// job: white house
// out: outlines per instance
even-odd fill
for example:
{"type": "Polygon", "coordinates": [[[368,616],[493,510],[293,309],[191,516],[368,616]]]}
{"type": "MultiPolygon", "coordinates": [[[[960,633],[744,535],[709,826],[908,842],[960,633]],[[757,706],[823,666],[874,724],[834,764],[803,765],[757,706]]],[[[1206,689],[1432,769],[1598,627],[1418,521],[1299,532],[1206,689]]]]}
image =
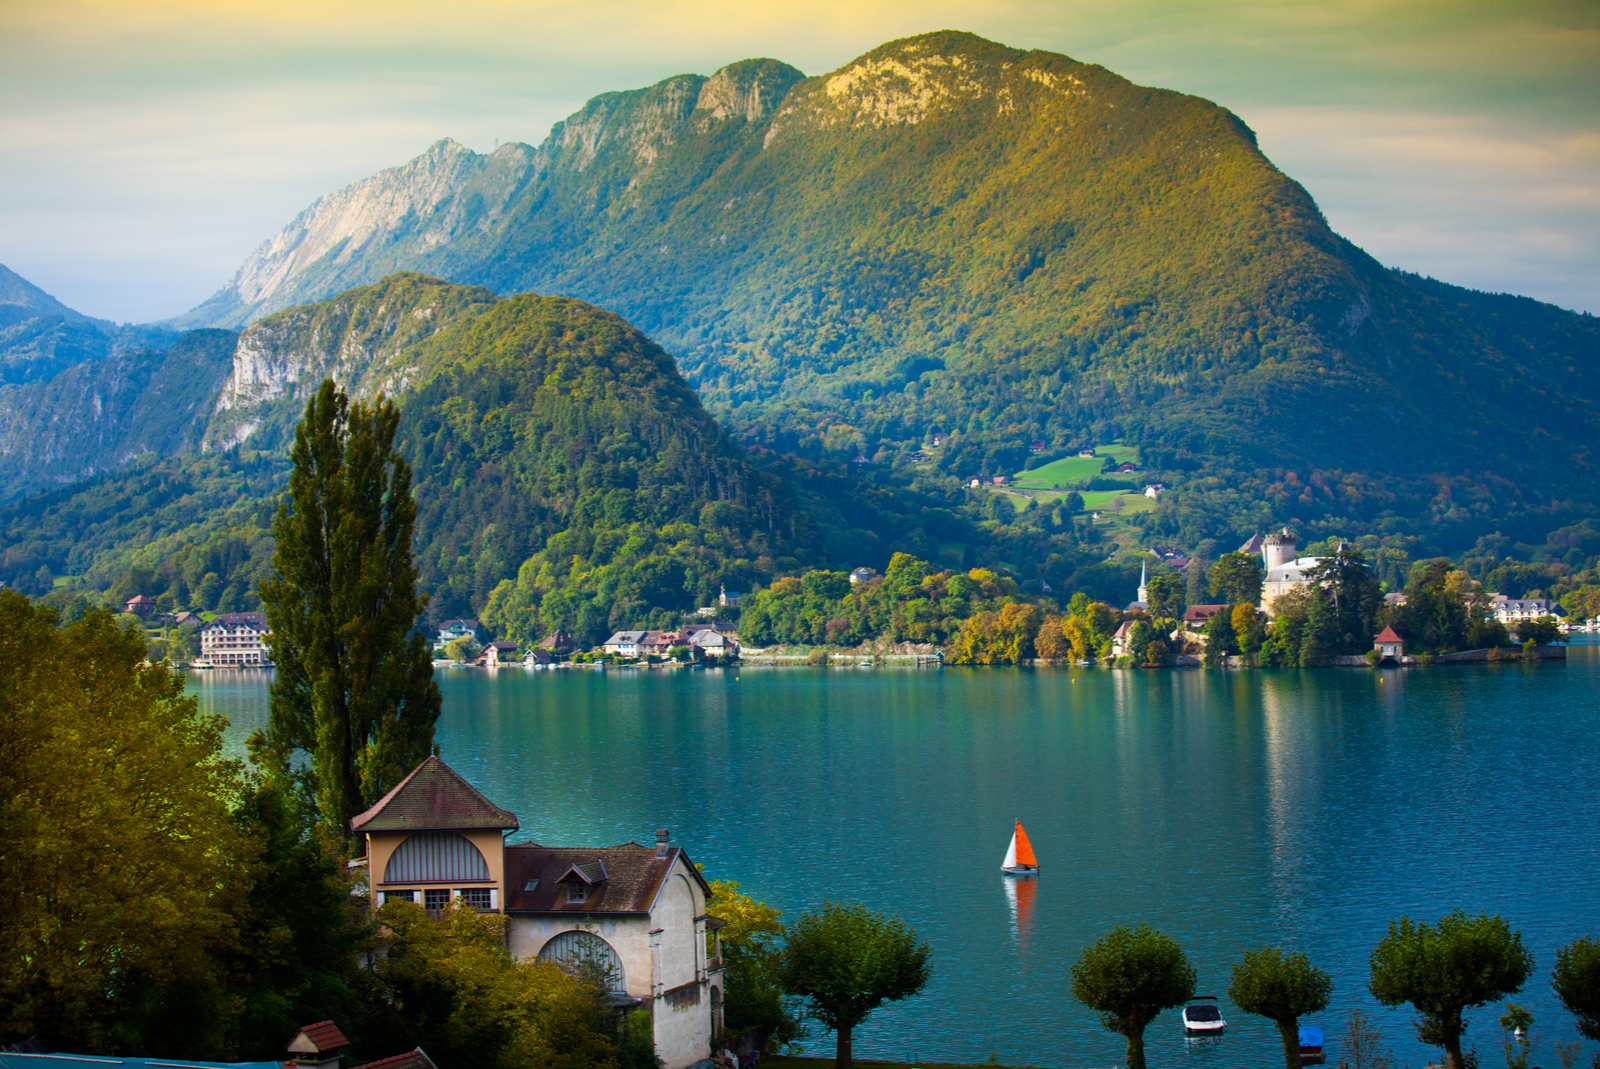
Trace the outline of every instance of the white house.
{"type": "Polygon", "coordinates": [[[1558,608],[1555,602],[1547,599],[1513,599],[1497,594],[1491,599],[1491,608],[1497,620],[1505,624],[1557,615],[1558,608]]]}
{"type": "Polygon", "coordinates": [[[688,636],[687,644],[691,650],[698,650],[706,659],[738,656],[739,646],[736,636],[719,631],[713,628],[700,628],[688,636]]]}
{"type": "Polygon", "coordinates": [[[642,655],[642,647],[648,639],[649,631],[620,631],[615,633],[602,644],[602,651],[618,656],[633,658],[642,655]]]}
{"type": "Polygon", "coordinates": [[[668,1069],[682,1069],[711,1054],[713,1042],[721,1038],[722,964],[714,933],[724,923],[709,915],[710,887],[682,849],[671,845],[668,831],[657,831],[653,847],[630,841],[613,846],[549,846],[531,842],[507,844],[506,834],[520,829],[516,815],[494,805],[437,756],[428,758],[374,806],[351,820],[352,831],[364,837],[373,904],[400,898],[437,911],[459,897],[479,911],[507,915],[509,952],[517,958],[537,957],[606,982],[614,1003],[651,1009],[656,1050],[668,1069]]]}
{"type": "Polygon", "coordinates": [[[862,566],[852,570],[849,574],[849,582],[852,584],[867,582],[873,579],[877,578],[878,574],[874,568],[866,566],[862,566]]]}
{"type": "Polygon", "coordinates": [[[268,630],[265,614],[258,612],[220,614],[200,629],[201,656],[216,667],[268,666],[272,664],[265,642],[268,630]]]}
{"type": "Polygon", "coordinates": [[[439,625],[437,637],[434,644],[434,650],[441,653],[449,643],[460,638],[467,638],[475,643],[478,626],[477,620],[465,619],[454,619],[445,621],[439,625]]]}

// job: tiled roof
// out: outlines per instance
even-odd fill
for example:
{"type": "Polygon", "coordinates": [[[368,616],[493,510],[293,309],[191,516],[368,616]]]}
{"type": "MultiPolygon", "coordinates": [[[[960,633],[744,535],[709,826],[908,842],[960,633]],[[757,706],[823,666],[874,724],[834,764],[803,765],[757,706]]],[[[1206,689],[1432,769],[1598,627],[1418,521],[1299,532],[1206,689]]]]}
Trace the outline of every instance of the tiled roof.
{"type": "Polygon", "coordinates": [[[288,1050],[298,1052],[327,1053],[348,1046],[349,1042],[332,1020],[325,1020],[301,1028],[289,1043],[288,1050]],[[302,1036],[305,1042],[301,1044],[302,1036]]]}
{"type": "MultiPolygon", "coordinates": [[[[682,850],[669,846],[666,857],[657,859],[655,847],[630,842],[610,847],[547,847],[530,843],[509,845],[506,849],[506,912],[648,913],[660,887],[682,850]],[[585,902],[568,904],[564,885],[559,881],[576,866],[588,871],[597,861],[604,866],[606,879],[591,886],[585,902]]],[[[709,887],[685,855],[684,865],[709,895],[709,887]]]]}
{"type": "Polygon", "coordinates": [[[1229,607],[1225,605],[1192,605],[1186,610],[1183,618],[1184,622],[1192,622],[1208,620],[1229,607]]]}
{"type": "Polygon", "coordinates": [[[517,829],[520,825],[515,815],[493,804],[437,756],[430,756],[372,807],[351,820],[352,831],[361,832],[496,828],[517,829]]]}
{"type": "Polygon", "coordinates": [[[1386,626],[1383,631],[1375,637],[1375,642],[1399,643],[1403,641],[1399,635],[1390,626],[1386,626]]]}
{"type": "Polygon", "coordinates": [[[354,1069],[438,1069],[435,1065],[419,1047],[410,1052],[393,1056],[359,1066],[354,1069]]]}
{"type": "Polygon", "coordinates": [[[258,628],[264,628],[267,623],[265,614],[258,612],[245,612],[243,613],[230,613],[217,615],[207,626],[215,626],[220,625],[228,627],[246,625],[258,628]]]}

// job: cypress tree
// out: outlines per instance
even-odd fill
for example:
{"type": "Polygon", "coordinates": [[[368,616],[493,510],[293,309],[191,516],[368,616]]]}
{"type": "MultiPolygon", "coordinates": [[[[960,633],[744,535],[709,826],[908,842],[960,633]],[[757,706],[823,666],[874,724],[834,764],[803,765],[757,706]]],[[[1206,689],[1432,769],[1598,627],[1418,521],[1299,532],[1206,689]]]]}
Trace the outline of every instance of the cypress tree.
{"type": "Polygon", "coordinates": [[[261,584],[260,596],[270,629],[268,642],[277,665],[268,731],[252,741],[254,749],[278,775],[289,776],[294,753],[309,754],[309,766],[297,774],[325,828],[346,830],[350,819],[387,791],[430,751],[441,702],[426,642],[413,628],[428,599],[418,595],[411,545],[415,513],[409,464],[393,450],[399,411],[381,395],[371,406],[354,403],[328,378],[309,403],[295,436],[288,499],[281,503],[274,523],[274,578],[261,584]]]}

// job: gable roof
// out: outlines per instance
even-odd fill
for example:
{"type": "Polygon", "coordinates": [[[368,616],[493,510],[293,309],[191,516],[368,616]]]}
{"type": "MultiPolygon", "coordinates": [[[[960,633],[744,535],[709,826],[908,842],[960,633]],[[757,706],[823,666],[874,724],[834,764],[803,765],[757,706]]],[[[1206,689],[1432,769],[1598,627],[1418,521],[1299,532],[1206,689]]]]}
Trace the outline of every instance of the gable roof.
{"type": "Polygon", "coordinates": [[[493,804],[437,756],[430,756],[374,805],[351,820],[352,831],[359,832],[497,828],[514,830],[521,826],[514,814],[493,804]]]}
{"type": "Polygon", "coordinates": [[[354,1069],[438,1069],[435,1065],[419,1046],[412,1051],[392,1056],[356,1067],[354,1069]]]}
{"type": "Polygon", "coordinates": [[[348,1041],[332,1020],[325,1020],[301,1028],[289,1042],[286,1049],[295,1053],[325,1053],[350,1045],[348,1041]]]}
{"type": "Polygon", "coordinates": [[[1386,626],[1375,638],[1375,642],[1402,643],[1402,638],[1395,632],[1391,626],[1386,626]]]}
{"type": "Polygon", "coordinates": [[[655,847],[629,842],[610,847],[547,847],[531,843],[516,844],[506,847],[506,913],[546,912],[647,914],[680,855],[685,869],[701,885],[709,899],[710,887],[679,847],[669,847],[664,858],[657,858],[655,847]],[[597,864],[603,867],[605,879],[592,882],[585,902],[568,904],[563,882],[576,869],[593,873],[597,864]]]}
{"type": "Polygon", "coordinates": [[[1194,622],[1208,620],[1229,607],[1228,605],[1204,604],[1189,606],[1183,617],[1183,622],[1194,622]]]}

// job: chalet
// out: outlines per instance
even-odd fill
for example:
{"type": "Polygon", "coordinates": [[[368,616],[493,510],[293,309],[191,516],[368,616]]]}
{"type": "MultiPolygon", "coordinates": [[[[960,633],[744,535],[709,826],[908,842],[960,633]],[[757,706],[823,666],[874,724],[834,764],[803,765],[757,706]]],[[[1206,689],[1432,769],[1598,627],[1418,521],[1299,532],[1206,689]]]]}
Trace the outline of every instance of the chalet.
{"type": "Polygon", "coordinates": [[[156,610],[156,600],[141,594],[127,601],[124,610],[127,614],[134,615],[147,620],[156,610]]]}
{"type": "Polygon", "coordinates": [[[518,644],[513,642],[495,641],[486,644],[475,659],[473,663],[483,667],[496,667],[512,664],[517,661],[518,644]]]}
{"type": "Polygon", "coordinates": [[[1407,596],[1402,592],[1390,592],[1384,594],[1384,601],[1387,606],[1394,607],[1404,607],[1407,603],[1407,596]]]}
{"type": "Polygon", "coordinates": [[[216,667],[259,667],[273,664],[265,643],[268,631],[265,614],[258,612],[220,614],[200,629],[201,657],[216,667]]]}
{"type": "Polygon", "coordinates": [[[556,656],[547,648],[536,645],[530,647],[523,660],[524,667],[531,667],[556,663],[556,656]]]}
{"type": "Polygon", "coordinates": [[[1379,664],[1387,662],[1399,664],[1404,654],[1404,643],[1400,636],[1390,627],[1386,626],[1375,638],[1375,649],[1379,655],[1379,664]]]}
{"type": "Polygon", "coordinates": [[[1138,470],[1136,465],[1130,461],[1123,462],[1115,469],[1118,474],[1125,474],[1133,473],[1138,470]]]}
{"type": "Polygon", "coordinates": [[[1078,455],[1079,458],[1089,459],[1096,457],[1096,450],[1092,447],[1086,447],[1079,450],[1078,455]]]}
{"type": "Polygon", "coordinates": [[[1155,499],[1166,490],[1164,484],[1148,484],[1143,491],[1143,495],[1148,498],[1155,499]]]}
{"type": "Polygon", "coordinates": [[[630,841],[613,846],[552,846],[529,842],[509,844],[506,835],[520,829],[516,815],[493,804],[437,756],[429,757],[372,807],[351,820],[351,830],[364,840],[373,903],[406,900],[436,912],[458,899],[479,912],[506,915],[508,948],[515,959],[543,959],[608,988],[613,1005],[651,1008],[656,1052],[667,1069],[684,1069],[701,1059],[721,1035],[722,963],[716,932],[724,923],[707,914],[712,890],[683,850],[671,845],[668,831],[657,831],[654,847],[630,841]]]}
{"type": "Polygon", "coordinates": [[[577,647],[571,635],[563,630],[557,629],[540,641],[537,646],[558,655],[572,652],[577,647]]]}
{"type": "Polygon", "coordinates": [[[601,650],[612,655],[630,658],[641,656],[641,646],[645,643],[649,632],[640,630],[634,631],[620,631],[615,633],[602,644],[601,650]]]}
{"type": "Polygon", "coordinates": [[[849,574],[849,582],[852,584],[864,583],[877,578],[878,574],[874,568],[863,566],[852,570],[849,574]]]}
{"type": "Polygon", "coordinates": [[[991,478],[991,484],[997,486],[1007,486],[1009,482],[1009,477],[1005,475],[996,475],[991,478]]]}
{"type": "Polygon", "coordinates": [[[205,622],[197,613],[186,611],[180,611],[173,616],[173,625],[179,627],[201,627],[205,622]]]}
{"type": "Polygon", "coordinates": [[[1029,449],[1030,454],[1038,454],[1044,452],[1047,447],[1047,443],[1043,441],[1037,441],[1030,442],[1029,449]]]}

